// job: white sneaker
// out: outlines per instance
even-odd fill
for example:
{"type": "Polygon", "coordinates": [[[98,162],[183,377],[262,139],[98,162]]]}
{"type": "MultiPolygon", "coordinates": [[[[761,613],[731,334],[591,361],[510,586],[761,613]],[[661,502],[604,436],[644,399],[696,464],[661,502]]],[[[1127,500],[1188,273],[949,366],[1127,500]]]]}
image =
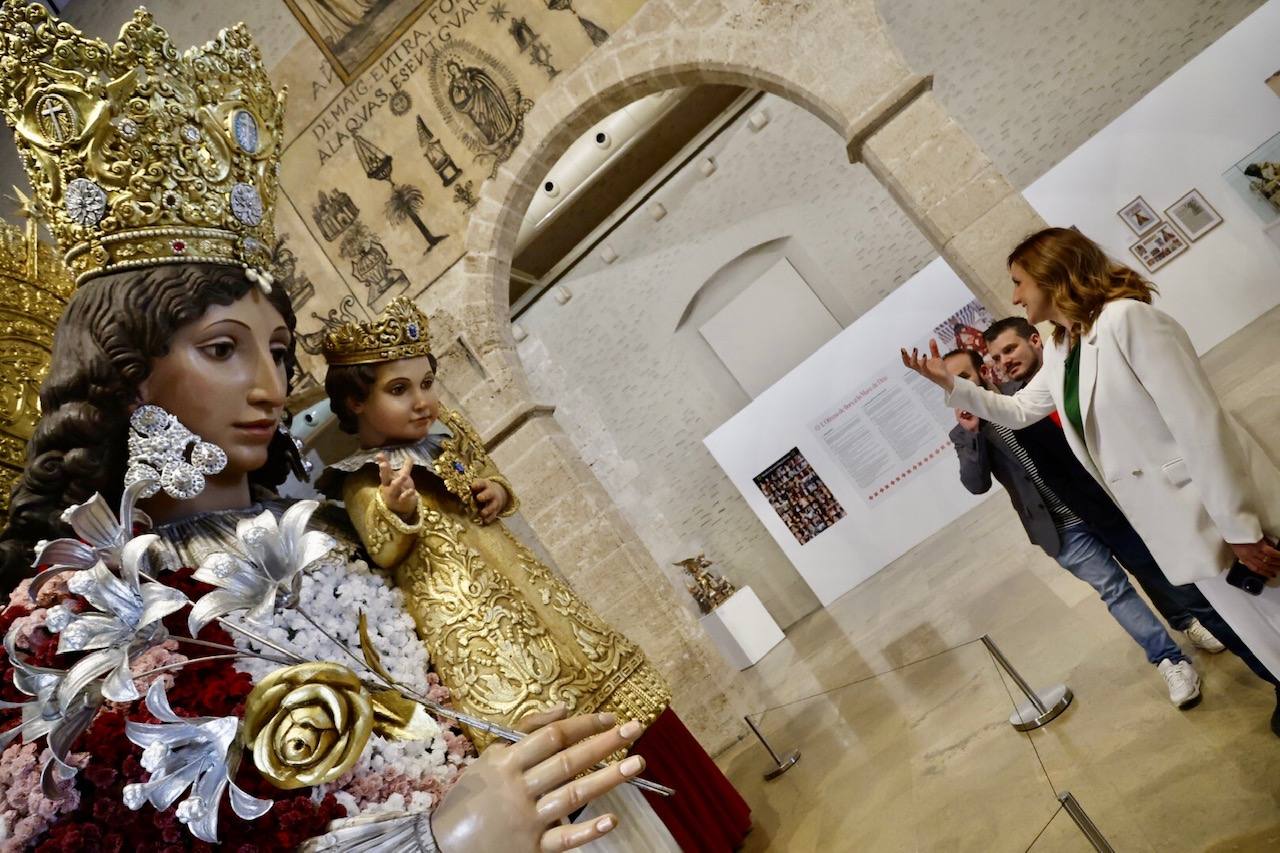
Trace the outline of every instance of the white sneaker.
{"type": "Polygon", "coordinates": [[[1165,680],[1168,688],[1170,701],[1180,709],[1196,704],[1200,698],[1200,679],[1190,661],[1183,661],[1175,663],[1170,659],[1165,659],[1159,663],[1157,668],[1165,680]]]}
{"type": "Polygon", "coordinates": [[[1190,642],[1195,647],[1211,654],[1217,654],[1225,651],[1226,647],[1206,628],[1194,617],[1184,632],[1190,642]]]}

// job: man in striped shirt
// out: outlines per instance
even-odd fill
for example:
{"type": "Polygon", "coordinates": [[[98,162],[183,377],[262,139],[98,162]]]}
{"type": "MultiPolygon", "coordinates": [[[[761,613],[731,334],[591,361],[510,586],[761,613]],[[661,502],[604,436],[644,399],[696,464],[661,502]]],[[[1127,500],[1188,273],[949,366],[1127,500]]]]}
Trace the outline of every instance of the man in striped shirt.
{"type": "MultiPolygon", "coordinates": [[[[975,495],[989,491],[993,475],[1005,488],[1031,540],[1069,572],[1095,589],[1119,625],[1136,641],[1165,680],[1171,702],[1178,708],[1189,708],[1200,701],[1200,681],[1194,667],[1132,585],[1109,548],[1050,486],[1014,431],[981,420],[969,412],[957,411],[958,424],[950,434],[959,458],[962,483],[975,495]]],[[[972,350],[956,350],[944,356],[944,364],[952,374],[989,387],[981,355],[972,350]]],[[[1059,428],[1046,420],[1027,429],[1042,427],[1059,428]]]]}

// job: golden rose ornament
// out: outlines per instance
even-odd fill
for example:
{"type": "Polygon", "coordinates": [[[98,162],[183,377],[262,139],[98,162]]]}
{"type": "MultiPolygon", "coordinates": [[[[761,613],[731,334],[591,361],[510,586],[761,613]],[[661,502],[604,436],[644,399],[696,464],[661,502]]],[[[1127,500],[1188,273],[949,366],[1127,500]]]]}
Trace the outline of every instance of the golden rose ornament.
{"type": "Polygon", "coordinates": [[[372,730],[374,715],[370,696],[354,672],[336,663],[314,662],[282,668],[270,674],[253,689],[246,702],[243,739],[259,771],[278,787],[289,790],[334,781],[353,767],[363,751],[372,730]]]}

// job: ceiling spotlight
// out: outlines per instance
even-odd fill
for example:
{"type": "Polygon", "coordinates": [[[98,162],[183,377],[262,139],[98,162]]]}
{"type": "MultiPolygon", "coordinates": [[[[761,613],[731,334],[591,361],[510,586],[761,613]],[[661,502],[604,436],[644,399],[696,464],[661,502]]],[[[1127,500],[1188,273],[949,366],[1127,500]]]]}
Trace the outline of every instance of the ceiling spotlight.
{"type": "Polygon", "coordinates": [[[544,192],[551,198],[557,198],[560,194],[560,189],[558,184],[551,180],[544,181],[543,188],[544,192]]]}
{"type": "Polygon", "coordinates": [[[594,136],[595,145],[603,149],[609,149],[612,145],[612,140],[609,134],[602,130],[596,132],[594,136]]]}

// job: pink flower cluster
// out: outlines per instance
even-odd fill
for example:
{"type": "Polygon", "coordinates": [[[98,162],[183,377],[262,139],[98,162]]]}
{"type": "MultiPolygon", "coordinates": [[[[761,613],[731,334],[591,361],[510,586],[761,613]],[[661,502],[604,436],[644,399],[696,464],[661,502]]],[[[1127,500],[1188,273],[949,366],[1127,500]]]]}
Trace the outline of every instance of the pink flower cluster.
{"type": "Polygon", "coordinates": [[[172,664],[186,662],[188,657],[176,651],[179,645],[176,639],[169,639],[147,650],[141,655],[130,661],[130,669],[134,677],[134,682],[139,692],[145,695],[151,684],[158,678],[163,679],[167,688],[172,688],[177,670],[144,676],[141,674],[172,664]]]}
{"type": "Polygon", "coordinates": [[[43,795],[40,781],[43,747],[38,744],[13,743],[0,754],[0,849],[0,853],[15,853],[26,848],[33,840],[40,836],[57,817],[78,807],[81,797],[74,786],[69,786],[66,795],[61,800],[51,800],[43,795]]]}
{"type": "MultiPolygon", "coordinates": [[[[72,572],[64,572],[55,576],[45,583],[41,590],[34,605],[45,609],[61,602],[69,596],[68,583],[72,575],[72,572]]],[[[32,578],[28,577],[23,579],[19,584],[10,594],[7,606],[17,605],[25,609],[33,607],[29,597],[29,590],[32,578]]]]}
{"type": "Polygon", "coordinates": [[[397,769],[388,767],[381,770],[349,773],[335,784],[334,789],[342,791],[352,796],[361,810],[384,803],[395,794],[401,795],[406,802],[411,801],[415,792],[423,792],[430,795],[434,806],[458,778],[454,775],[446,782],[428,774],[413,778],[397,769]]]}

